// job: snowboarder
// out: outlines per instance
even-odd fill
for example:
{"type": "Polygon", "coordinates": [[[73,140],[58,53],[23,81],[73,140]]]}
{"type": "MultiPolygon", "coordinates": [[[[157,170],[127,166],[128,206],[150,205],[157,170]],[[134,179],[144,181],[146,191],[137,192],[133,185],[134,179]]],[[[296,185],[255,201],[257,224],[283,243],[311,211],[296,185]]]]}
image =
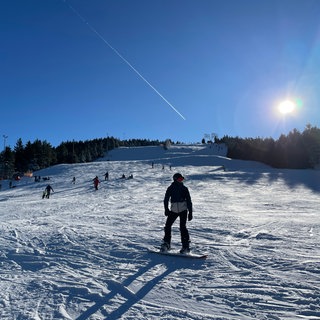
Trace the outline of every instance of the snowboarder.
{"type": "Polygon", "coordinates": [[[95,190],[98,190],[98,186],[100,182],[98,178],[98,176],[96,176],[93,180],[95,190]]]}
{"type": "Polygon", "coordinates": [[[54,191],[50,184],[48,184],[45,189],[43,195],[43,199],[45,196],[48,200],[50,197],[51,191],[54,192],[54,191]]]}
{"type": "Polygon", "coordinates": [[[171,241],[171,228],[176,219],[179,217],[180,221],[180,230],[182,246],[180,253],[186,253],[190,252],[189,242],[190,243],[189,233],[186,227],[187,218],[189,222],[193,219],[192,210],[192,203],[190,194],[188,189],[183,183],[184,177],[179,173],[175,173],[173,176],[173,181],[171,185],[167,188],[164,199],[164,205],[166,220],[164,231],[165,232],[163,242],[161,246],[161,251],[166,251],[170,249],[171,241]],[[171,203],[171,209],[169,209],[169,199],[171,203]]]}

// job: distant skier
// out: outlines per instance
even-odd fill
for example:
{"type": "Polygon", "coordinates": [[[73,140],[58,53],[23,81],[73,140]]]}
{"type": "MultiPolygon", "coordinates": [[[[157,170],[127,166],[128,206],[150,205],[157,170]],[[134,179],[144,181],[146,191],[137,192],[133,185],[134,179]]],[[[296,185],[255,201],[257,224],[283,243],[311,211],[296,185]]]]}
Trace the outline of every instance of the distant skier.
{"type": "Polygon", "coordinates": [[[72,182],[74,185],[76,181],[76,177],[73,177],[72,182]]]}
{"type": "Polygon", "coordinates": [[[93,180],[95,190],[98,190],[98,188],[100,181],[97,175],[93,180]]]}
{"type": "Polygon", "coordinates": [[[192,210],[192,203],[190,194],[188,188],[185,186],[183,184],[184,177],[179,173],[175,173],[173,176],[173,181],[171,185],[167,188],[164,199],[164,203],[165,215],[167,218],[164,230],[165,233],[162,245],[161,246],[161,251],[166,251],[170,249],[171,241],[171,229],[174,222],[179,216],[180,222],[180,230],[182,246],[180,253],[186,253],[190,252],[189,242],[190,243],[189,233],[186,226],[187,218],[189,222],[193,219],[192,210]],[[169,199],[171,203],[171,211],[169,208],[169,199]]]}
{"type": "Polygon", "coordinates": [[[45,189],[43,195],[42,199],[43,198],[46,197],[48,200],[50,197],[51,192],[55,192],[54,191],[50,184],[48,184],[45,189]]]}
{"type": "Polygon", "coordinates": [[[105,180],[108,180],[109,178],[109,172],[107,171],[104,176],[105,176],[105,180]]]}

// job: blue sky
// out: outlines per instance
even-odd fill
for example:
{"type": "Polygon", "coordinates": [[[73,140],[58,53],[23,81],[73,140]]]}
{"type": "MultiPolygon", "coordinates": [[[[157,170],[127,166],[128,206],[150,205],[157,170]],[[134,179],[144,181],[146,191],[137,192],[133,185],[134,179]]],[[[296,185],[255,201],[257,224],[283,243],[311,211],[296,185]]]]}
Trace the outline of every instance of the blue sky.
{"type": "Polygon", "coordinates": [[[97,0],[11,0],[0,2],[0,92],[1,114],[0,133],[4,143],[13,147],[20,137],[24,143],[37,139],[46,140],[56,147],[63,141],[84,140],[112,136],[122,139],[139,138],[193,142],[200,142],[204,135],[214,133],[221,137],[225,135],[244,137],[272,137],[276,139],[295,128],[302,132],[307,123],[319,127],[320,69],[320,0],[97,0]],[[298,103],[293,113],[284,116],[277,111],[277,105],[286,98],[298,103]]]}

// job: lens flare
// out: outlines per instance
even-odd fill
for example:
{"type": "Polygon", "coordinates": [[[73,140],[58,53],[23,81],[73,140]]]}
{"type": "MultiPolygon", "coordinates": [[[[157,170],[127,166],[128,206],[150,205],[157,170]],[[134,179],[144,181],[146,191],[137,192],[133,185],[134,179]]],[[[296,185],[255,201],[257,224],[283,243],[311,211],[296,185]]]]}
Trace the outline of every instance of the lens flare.
{"type": "Polygon", "coordinates": [[[295,99],[295,103],[297,108],[300,109],[303,107],[303,103],[301,99],[300,98],[296,98],[298,99],[295,99]]]}

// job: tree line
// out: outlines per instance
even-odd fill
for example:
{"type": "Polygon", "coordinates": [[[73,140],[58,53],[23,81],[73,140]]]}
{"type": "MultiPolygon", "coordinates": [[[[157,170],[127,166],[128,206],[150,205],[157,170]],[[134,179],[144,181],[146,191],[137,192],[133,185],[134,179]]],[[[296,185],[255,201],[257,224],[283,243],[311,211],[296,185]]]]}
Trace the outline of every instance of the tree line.
{"type": "Polygon", "coordinates": [[[295,129],[291,131],[288,135],[281,135],[277,141],[271,138],[262,139],[262,138],[244,138],[224,136],[222,139],[215,138],[215,143],[225,143],[228,148],[227,156],[233,159],[250,160],[262,162],[275,168],[302,169],[315,168],[320,165],[320,129],[307,124],[305,129],[302,133],[295,129]]]}
{"type": "Polygon", "coordinates": [[[28,141],[26,144],[23,144],[22,139],[18,139],[13,149],[13,150],[8,146],[0,153],[0,179],[9,179],[17,175],[25,174],[27,172],[31,172],[46,168],[53,165],[65,163],[71,164],[74,163],[82,163],[91,162],[99,158],[104,156],[106,152],[119,147],[124,146],[128,147],[133,146],[145,146],[160,145],[164,143],[157,140],[137,139],[122,140],[112,137],[107,137],[105,138],[96,139],[85,141],[72,141],[62,142],[59,146],[55,147],[45,140],[43,141],[37,139],[33,142],[28,141]]]}
{"type": "MultiPolygon", "coordinates": [[[[105,153],[113,149],[123,146],[156,146],[161,145],[167,148],[169,143],[174,144],[169,138],[165,141],[141,139],[136,139],[122,140],[112,137],[96,139],[85,141],[72,141],[62,142],[58,147],[52,147],[50,143],[46,141],[35,140],[33,143],[29,141],[24,145],[21,139],[18,140],[13,150],[8,146],[0,153],[0,179],[7,179],[11,178],[16,174],[36,171],[53,165],[65,163],[82,163],[91,162],[105,155],[105,153]]],[[[234,159],[249,160],[261,162],[276,168],[301,169],[314,168],[320,165],[320,129],[307,124],[305,129],[302,133],[295,129],[291,131],[288,135],[281,135],[277,141],[272,138],[245,138],[224,136],[221,140],[215,134],[214,139],[214,143],[224,143],[228,149],[227,157],[234,159]]]]}

